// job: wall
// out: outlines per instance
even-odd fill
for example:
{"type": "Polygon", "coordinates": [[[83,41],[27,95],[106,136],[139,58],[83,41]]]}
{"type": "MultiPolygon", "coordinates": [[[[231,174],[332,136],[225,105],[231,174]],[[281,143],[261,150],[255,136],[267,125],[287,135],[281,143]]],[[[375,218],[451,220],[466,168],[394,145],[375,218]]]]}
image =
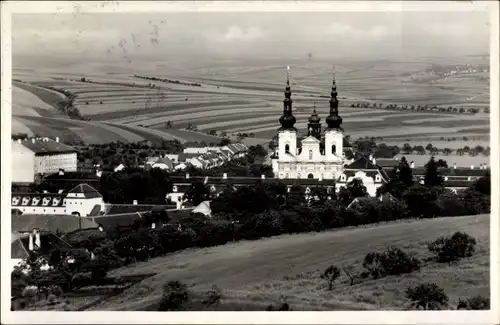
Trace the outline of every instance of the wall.
{"type": "Polygon", "coordinates": [[[12,182],[27,183],[33,183],[35,180],[35,156],[33,152],[21,144],[16,141],[12,142],[11,160],[12,164],[11,171],[12,182]]]}
{"type": "Polygon", "coordinates": [[[77,153],[65,153],[63,154],[39,155],[35,155],[35,173],[55,173],[59,171],[59,169],[63,169],[66,171],[77,171],[77,153]]]}
{"type": "Polygon", "coordinates": [[[66,207],[62,206],[57,207],[47,206],[17,206],[14,208],[18,209],[24,213],[29,214],[38,214],[42,215],[49,214],[64,215],[69,214],[71,214],[66,212],[66,207]]]}
{"type": "Polygon", "coordinates": [[[80,214],[80,216],[88,216],[94,207],[95,205],[99,205],[103,206],[104,204],[102,197],[94,198],[90,198],[66,197],[66,206],[67,214],[71,215],[72,213],[76,212],[80,214]]]}

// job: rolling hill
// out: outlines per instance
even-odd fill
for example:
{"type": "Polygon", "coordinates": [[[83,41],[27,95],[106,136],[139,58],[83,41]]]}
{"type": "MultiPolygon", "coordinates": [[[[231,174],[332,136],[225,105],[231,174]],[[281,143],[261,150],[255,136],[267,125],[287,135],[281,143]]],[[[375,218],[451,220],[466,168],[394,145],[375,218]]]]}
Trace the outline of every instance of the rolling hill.
{"type": "Polygon", "coordinates": [[[244,305],[245,310],[260,310],[284,297],[294,310],[400,310],[405,308],[404,290],[410,285],[428,281],[434,282],[443,288],[450,298],[450,309],[455,309],[458,299],[478,295],[489,296],[489,225],[490,215],[440,218],[425,220],[409,220],[362,227],[341,229],[324,232],[282,236],[255,241],[243,241],[222,246],[202,249],[190,249],[112,271],[114,276],[156,272],[155,276],[136,285],[121,294],[94,307],[95,310],[118,310],[122,311],[153,310],[161,295],[163,284],[170,280],[179,280],[188,284],[195,292],[207,290],[215,284],[223,290],[222,306],[244,305]],[[327,292],[324,282],[319,278],[319,273],[332,264],[340,267],[349,264],[359,266],[368,252],[381,250],[392,245],[397,246],[408,252],[415,253],[425,262],[419,272],[398,276],[391,276],[376,280],[368,279],[351,287],[343,274],[332,290],[327,292]],[[477,239],[478,244],[474,255],[455,264],[439,264],[431,260],[426,244],[440,236],[452,234],[457,231],[464,231],[477,239]]]}

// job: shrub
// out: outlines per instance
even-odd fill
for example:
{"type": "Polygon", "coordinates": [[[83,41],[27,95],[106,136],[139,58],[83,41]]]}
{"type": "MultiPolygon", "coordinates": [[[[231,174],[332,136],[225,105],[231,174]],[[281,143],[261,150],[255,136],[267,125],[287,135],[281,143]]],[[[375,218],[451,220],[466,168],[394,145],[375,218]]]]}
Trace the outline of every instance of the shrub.
{"type": "Polygon", "coordinates": [[[277,304],[279,305],[271,305],[273,304],[267,306],[266,311],[289,311],[291,310],[289,304],[285,302],[281,303],[277,304]]]}
{"type": "Polygon", "coordinates": [[[332,291],[334,282],[340,275],[340,270],[338,267],[331,265],[320,275],[321,278],[326,280],[328,284],[328,290],[332,291]]]}
{"type": "Polygon", "coordinates": [[[441,309],[447,305],[449,299],[442,288],[441,288],[434,283],[426,283],[413,287],[408,287],[405,293],[407,298],[411,301],[413,307],[417,309],[421,308],[425,310],[437,310],[441,309]]]}
{"type": "Polygon", "coordinates": [[[457,309],[476,310],[489,310],[490,308],[490,299],[485,297],[481,296],[478,295],[464,300],[460,299],[459,300],[458,304],[457,309]]]}
{"type": "Polygon", "coordinates": [[[165,311],[180,310],[183,305],[189,301],[189,294],[187,286],[179,281],[169,281],[164,285],[163,290],[163,295],[160,304],[159,311],[165,311]]]}
{"type": "Polygon", "coordinates": [[[222,297],[222,293],[220,289],[215,285],[214,285],[211,290],[210,290],[205,293],[205,297],[202,303],[207,307],[220,304],[220,301],[222,297]]]}
{"type": "Polygon", "coordinates": [[[428,245],[428,249],[437,256],[438,262],[451,262],[459,260],[461,258],[468,257],[472,256],[475,251],[476,240],[467,234],[462,232],[456,232],[450,237],[440,237],[433,242],[428,245]]]}
{"type": "Polygon", "coordinates": [[[362,278],[362,274],[358,271],[354,265],[347,265],[342,268],[342,269],[347,277],[349,278],[350,286],[352,286],[354,285],[356,281],[360,280],[362,278]]]}
{"type": "Polygon", "coordinates": [[[398,247],[390,247],[382,252],[371,252],[367,254],[364,260],[363,265],[374,278],[382,277],[388,275],[395,275],[413,272],[419,270],[421,262],[415,257],[409,255],[398,247]]]}

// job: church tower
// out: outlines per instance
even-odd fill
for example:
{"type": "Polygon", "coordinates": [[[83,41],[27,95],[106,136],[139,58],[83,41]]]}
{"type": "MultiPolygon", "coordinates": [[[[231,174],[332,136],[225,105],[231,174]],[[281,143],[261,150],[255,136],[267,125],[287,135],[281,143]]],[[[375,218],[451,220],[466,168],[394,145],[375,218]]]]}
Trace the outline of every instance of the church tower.
{"type": "Polygon", "coordinates": [[[341,128],[342,120],[338,113],[338,104],[336,84],[335,77],[335,71],[333,77],[333,82],[331,91],[330,108],[329,116],[325,119],[328,126],[325,132],[325,157],[327,161],[343,160],[343,129],[341,128]]]}
{"type": "Polygon", "coordinates": [[[321,140],[321,124],[320,122],[321,120],[317,114],[315,105],[314,104],[313,112],[310,117],[309,119],[308,128],[308,136],[312,136],[318,138],[316,139],[321,140]]]}
{"type": "Polygon", "coordinates": [[[292,158],[288,155],[296,156],[297,152],[297,130],[294,126],[296,122],[296,118],[293,116],[292,109],[292,104],[290,83],[289,76],[289,67],[287,67],[287,78],[286,82],[284,105],[283,110],[283,114],[279,120],[281,126],[278,130],[278,155],[280,161],[287,161],[287,157],[292,158]]]}

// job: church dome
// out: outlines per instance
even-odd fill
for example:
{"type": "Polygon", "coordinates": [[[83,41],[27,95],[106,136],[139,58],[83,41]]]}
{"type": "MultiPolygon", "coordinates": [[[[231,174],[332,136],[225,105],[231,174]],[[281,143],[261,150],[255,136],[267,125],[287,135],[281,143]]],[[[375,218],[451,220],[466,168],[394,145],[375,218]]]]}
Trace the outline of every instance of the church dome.
{"type": "Polygon", "coordinates": [[[312,123],[319,123],[321,119],[320,118],[317,114],[316,111],[315,107],[314,110],[309,119],[309,122],[312,123]]]}
{"type": "Polygon", "coordinates": [[[338,115],[330,115],[326,118],[326,122],[328,126],[328,128],[333,129],[338,129],[342,123],[342,118],[338,115]]]}
{"type": "Polygon", "coordinates": [[[296,118],[292,115],[287,114],[283,114],[279,120],[280,124],[281,124],[283,129],[293,129],[296,122],[296,118]]]}

